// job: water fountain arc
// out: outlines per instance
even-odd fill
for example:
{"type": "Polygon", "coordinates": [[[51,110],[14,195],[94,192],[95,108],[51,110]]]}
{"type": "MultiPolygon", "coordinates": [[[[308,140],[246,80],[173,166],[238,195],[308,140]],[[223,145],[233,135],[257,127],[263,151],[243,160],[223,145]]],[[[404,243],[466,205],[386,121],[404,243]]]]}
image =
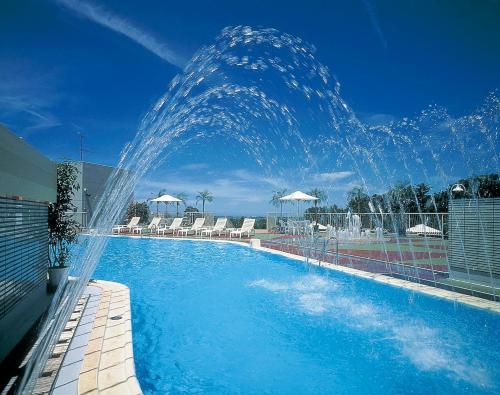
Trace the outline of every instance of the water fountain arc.
{"type": "MultiPolygon", "coordinates": [[[[115,172],[108,181],[103,199],[98,204],[89,226],[92,230],[92,236],[75,261],[72,274],[79,279],[57,292],[41,332],[39,344],[27,366],[21,385],[25,394],[30,392],[61,331],[99,260],[112,225],[119,222],[128,198],[143,176],[163,163],[171,146],[181,147],[200,139],[224,138],[236,141],[242,152],[254,158],[264,171],[272,172],[293,162],[280,154],[280,147],[287,147],[299,163],[294,163],[304,181],[309,179],[311,170],[326,172],[347,167],[353,171],[359,183],[369,192],[396,185],[400,170],[405,169],[410,179],[432,180],[429,174],[437,173],[443,179],[447,176],[444,163],[450,160],[445,150],[456,142],[461,159],[453,163],[461,174],[474,174],[478,168],[498,172],[498,118],[500,103],[494,94],[488,98],[487,103],[473,115],[447,120],[449,125],[437,123],[444,115],[439,111],[424,113],[415,121],[403,120],[395,124],[372,127],[363,124],[340,95],[340,86],[325,66],[315,59],[314,48],[299,38],[271,29],[255,29],[245,26],[224,29],[214,44],[199,50],[180,75],[173,79],[167,91],[157,102],[141,122],[134,140],[124,147],[117,167],[127,172],[115,172]],[[461,136],[479,124],[480,136],[468,137],[461,136]],[[435,145],[435,129],[442,130],[442,147],[435,145]],[[469,152],[467,145],[480,148],[478,161],[469,152]],[[310,131],[310,122],[316,122],[321,133],[310,131]],[[409,156],[419,165],[414,168],[409,167],[409,156]],[[426,134],[424,129],[431,124],[432,133],[426,134]],[[304,108],[310,110],[305,117],[304,108]],[[486,156],[494,159],[489,163],[486,156]]],[[[352,224],[352,234],[360,232],[360,220],[352,224]]],[[[391,220],[395,225],[400,214],[391,211],[391,220]]]]}

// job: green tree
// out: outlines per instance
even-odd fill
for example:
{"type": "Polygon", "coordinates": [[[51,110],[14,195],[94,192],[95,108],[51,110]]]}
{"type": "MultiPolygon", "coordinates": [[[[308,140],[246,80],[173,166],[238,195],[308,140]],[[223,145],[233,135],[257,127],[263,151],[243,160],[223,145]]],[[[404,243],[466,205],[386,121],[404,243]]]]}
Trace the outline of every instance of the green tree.
{"type": "Polygon", "coordinates": [[[432,208],[432,199],[430,193],[429,195],[430,190],[430,186],[424,183],[419,183],[413,188],[416,202],[421,212],[429,212],[432,208]]]}
{"type": "MultiPolygon", "coordinates": [[[[474,196],[480,198],[491,198],[500,197],[500,182],[498,174],[486,174],[484,175],[474,176],[464,179],[458,180],[457,183],[465,185],[465,190],[463,194],[455,194],[455,197],[463,197],[470,198],[474,196]]],[[[450,185],[449,189],[452,187],[450,185]]]]}
{"type": "Polygon", "coordinates": [[[314,206],[315,220],[317,224],[318,222],[318,204],[323,203],[327,200],[327,196],[325,191],[321,189],[317,188],[314,188],[307,192],[308,195],[318,198],[314,201],[314,206]]]}
{"type": "Polygon", "coordinates": [[[387,212],[387,205],[386,201],[387,197],[385,194],[375,194],[371,196],[371,201],[375,212],[379,213],[380,211],[385,212],[387,212]]]}
{"type": "Polygon", "coordinates": [[[484,175],[480,175],[458,180],[456,183],[451,184],[445,189],[434,194],[434,200],[437,212],[448,212],[448,204],[450,198],[470,198],[474,197],[483,198],[493,198],[500,197],[500,180],[498,174],[486,174],[484,175]],[[465,187],[465,191],[461,192],[450,192],[455,184],[461,184],[465,187]]]}
{"type": "Polygon", "coordinates": [[[74,211],[75,207],[73,203],[74,192],[81,188],[77,181],[78,171],[74,165],[68,162],[64,162],[57,164],[57,197],[56,202],[49,205],[48,215],[49,249],[49,265],[53,267],[65,267],[70,257],[70,245],[76,242],[80,227],[77,221],[73,219],[70,213],[74,211]]]}
{"type": "Polygon", "coordinates": [[[274,207],[280,207],[280,217],[283,217],[283,213],[282,209],[284,201],[280,199],[288,194],[286,189],[280,189],[282,190],[273,191],[273,194],[271,199],[270,202],[274,207]]]}
{"type": "Polygon", "coordinates": [[[176,216],[179,217],[179,204],[181,203],[186,207],[188,196],[186,193],[182,192],[181,192],[174,195],[177,199],[181,200],[181,202],[176,202],[177,209],[176,214],[177,212],[176,216]]]}
{"type": "Polygon", "coordinates": [[[406,230],[405,213],[418,212],[417,204],[413,187],[408,183],[402,182],[397,184],[388,191],[386,195],[388,210],[392,213],[390,218],[395,232],[402,236],[406,235],[406,230]]]}
{"type": "Polygon", "coordinates": [[[346,213],[348,209],[340,207],[336,204],[332,204],[328,209],[327,207],[325,212],[336,213],[346,213]]]}
{"type": "Polygon", "coordinates": [[[150,214],[150,210],[147,202],[131,202],[128,207],[127,210],[126,216],[126,220],[125,222],[130,220],[131,218],[136,216],[140,217],[140,223],[147,223],[149,220],[150,214]]]}
{"type": "Polygon", "coordinates": [[[397,184],[389,190],[387,194],[387,198],[390,208],[393,213],[413,213],[418,212],[417,202],[415,196],[413,188],[409,183],[402,182],[397,184]]]}
{"type": "Polygon", "coordinates": [[[448,212],[448,202],[450,197],[450,193],[449,190],[445,190],[434,193],[433,197],[434,197],[435,210],[438,212],[448,212]]]}
{"type": "Polygon", "coordinates": [[[196,197],[196,203],[197,205],[200,200],[202,203],[202,213],[204,216],[205,204],[207,202],[212,202],[214,199],[213,195],[207,190],[202,190],[204,191],[199,191],[197,196],[196,197]]]}
{"type": "Polygon", "coordinates": [[[354,212],[360,213],[365,212],[369,212],[369,206],[370,198],[368,194],[364,190],[362,187],[354,187],[347,195],[347,206],[354,212]]]}

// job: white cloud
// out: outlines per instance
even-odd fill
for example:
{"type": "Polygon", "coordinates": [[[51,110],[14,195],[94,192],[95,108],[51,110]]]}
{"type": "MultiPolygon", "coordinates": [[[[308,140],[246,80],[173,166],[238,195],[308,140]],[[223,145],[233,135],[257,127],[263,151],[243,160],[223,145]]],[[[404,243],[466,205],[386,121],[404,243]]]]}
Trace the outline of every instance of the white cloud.
{"type": "Polygon", "coordinates": [[[204,163],[193,163],[185,165],[184,165],[179,168],[181,170],[193,171],[198,170],[206,169],[209,167],[208,164],[204,163]]]}
{"type": "Polygon", "coordinates": [[[394,122],[398,119],[396,117],[390,114],[384,113],[357,113],[358,117],[366,124],[369,126],[377,126],[391,124],[389,123],[394,122]]]}
{"type": "Polygon", "coordinates": [[[189,197],[189,204],[194,204],[195,197],[199,191],[207,189],[214,195],[216,202],[221,200],[229,200],[234,202],[247,203],[263,203],[269,201],[269,192],[262,189],[254,188],[250,185],[243,185],[240,180],[236,180],[229,178],[220,178],[212,179],[208,182],[199,180],[176,178],[167,179],[165,182],[146,180],[141,182],[136,191],[136,198],[141,199],[147,198],[153,193],[161,189],[166,189],[171,193],[185,192],[189,197]]]}
{"type": "Polygon", "coordinates": [[[272,210],[269,202],[274,190],[285,188],[291,191],[298,189],[305,191],[318,186],[318,179],[327,180],[332,188],[325,188],[331,199],[328,204],[335,202],[343,205],[345,198],[345,193],[361,183],[358,179],[348,179],[355,174],[350,171],[344,171],[328,173],[321,173],[311,176],[308,183],[303,181],[296,184],[281,178],[241,169],[229,170],[202,176],[196,173],[188,173],[181,167],[176,171],[153,175],[139,183],[135,191],[135,198],[141,201],[157,194],[159,190],[166,189],[168,193],[173,194],[183,192],[189,196],[188,205],[195,205],[195,197],[200,190],[208,189],[214,196],[214,202],[210,203],[209,211],[227,215],[233,214],[246,215],[259,215],[272,210]]]}
{"type": "MultiPolygon", "coordinates": [[[[243,169],[235,169],[205,178],[195,174],[183,171],[159,175],[152,179],[146,179],[139,183],[135,191],[135,198],[139,200],[146,200],[161,189],[165,189],[171,194],[183,192],[189,196],[188,205],[195,205],[195,197],[200,190],[208,189],[214,196],[215,200],[210,205],[211,209],[225,214],[238,212],[247,215],[251,212],[262,213],[267,209],[272,195],[272,191],[278,188],[284,188],[288,187],[287,183],[282,179],[251,172],[243,169]]],[[[179,169],[185,171],[185,165],[179,169]]],[[[199,167],[193,164],[189,167],[199,167]]]]}
{"type": "Polygon", "coordinates": [[[313,180],[316,182],[333,182],[350,177],[355,174],[354,172],[350,171],[339,171],[341,172],[336,172],[318,173],[314,175],[313,176],[313,180]]]}
{"type": "Polygon", "coordinates": [[[373,7],[371,3],[367,0],[363,0],[364,5],[367,12],[370,18],[371,23],[383,47],[387,49],[387,41],[383,33],[378,20],[377,16],[373,7]]]}
{"type": "Polygon", "coordinates": [[[103,7],[86,2],[74,0],[55,0],[69,9],[86,18],[125,36],[137,43],[167,62],[180,68],[185,64],[185,60],[173,51],[165,44],[161,42],[152,35],[136,26],[129,21],[113,13],[103,7]]]}
{"type": "Polygon", "coordinates": [[[238,169],[230,172],[230,176],[234,177],[237,181],[238,180],[255,183],[257,185],[267,184],[274,188],[289,188],[289,183],[282,178],[278,177],[267,176],[260,174],[256,174],[243,169],[238,169]]]}
{"type": "Polygon", "coordinates": [[[52,108],[65,98],[58,86],[57,79],[54,72],[44,74],[22,62],[14,61],[0,61],[0,74],[2,82],[0,85],[0,115],[4,123],[13,125],[17,132],[22,131],[25,135],[35,131],[49,128],[61,125],[62,121],[52,112],[52,108]]]}

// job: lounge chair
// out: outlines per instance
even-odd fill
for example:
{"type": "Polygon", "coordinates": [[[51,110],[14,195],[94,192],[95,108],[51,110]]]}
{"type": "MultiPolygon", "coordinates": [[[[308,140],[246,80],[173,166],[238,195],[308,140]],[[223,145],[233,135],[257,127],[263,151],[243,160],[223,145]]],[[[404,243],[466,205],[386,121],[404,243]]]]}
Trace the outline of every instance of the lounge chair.
{"type": "Polygon", "coordinates": [[[212,227],[208,227],[201,230],[201,236],[207,236],[211,237],[213,233],[217,233],[219,237],[223,231],[224,232],[225,229],[227,225],[228,219],[226,218],[218,218],[215,225],[212,227]]]}
{"type": "Polygon", "coordinates": [[[138,226],[140,219],[140,217],[132,217],[130,221],[127,225],[115,225],[112,229],[112,233],[120,233],[123,231],[131,231],[138,226]]]}
{"type": "Polygon", "coordinates": [[[157,228],[157,233],[158,235],[162,234],[165,235],[169,233],[175,234],[174,233],[175,231],[181,228],[181,226],[183,218],[174,218],[171,224],[162,228],[157,228]]]}
{"type": "Polygon", "coordinates": [[[201,217],[203,218],[196,218],[196,219],[191,227],[187,227],[181,228],[177,230],[177,235],[182,235],[182,234],[186,236],[192,232],[196,235],[203,229],[203,225],[205,221],[205,218],[201,217]]]}
{"type": "Polygon", "coordinates": [[[230,239],[234,236],[239,236],[241,239],[244,234],[247,234],[249,238],[252,232],[253,234],[254,232],[255,219],[247,218],[244,219],[244,220],[241,228],[230,231],[230,239]]]}
{"type": "Polygon", "coordinates": [[[159,225],[162,219],[161,217],[154,217],[148,226],[138,227],[133,228],[133,233],[142,234],[143,232],[144,231],[148,231],[146,232],[151,233],[155,230],[159,228],[159,225]]]}

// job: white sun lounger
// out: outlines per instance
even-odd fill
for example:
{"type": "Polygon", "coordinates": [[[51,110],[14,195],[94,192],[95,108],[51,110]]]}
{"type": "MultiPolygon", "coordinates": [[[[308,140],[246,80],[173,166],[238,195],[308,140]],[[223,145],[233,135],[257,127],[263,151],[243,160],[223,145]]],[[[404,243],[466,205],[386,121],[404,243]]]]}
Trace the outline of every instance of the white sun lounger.
{"type": "Polygon", "coordinates": [[[185,227],[177,230],[177,235],[182,235],[182,234],[186,236],[192,232],[196,235],[203,229],[203,225],[205,221],[205,218],[201,217],[203,218],[197,218],[191,227],[185,227]]]}
{"type": "Polygon", "coordinates": [[[164,234],[172,233],[172,234],[177,230],[181,228],[181,226],[183,218],[174,218],[171,224],[171,225],[160,228],[157,229],[157,235],[161,234],[166,235],[164,234]]]}
{"type": "Polygon", "coordinates": [[[241,239],[244,234],[247,234],[249,238],[252,232],[253,233],[254,231],[255,219],[247,218],[245,218],[243,222],[242,227],[239,229],[232,230],[230,233],[230,239],[234,236],[239,236],[241,239]]]}
{"type": "Polygon", "coordinates": [[[162,219],[161,217],[154,217],[148,226],[144,227],[137,227],[133,228],[133,233],[143,234],[141,233],[146,230],[150,233],[154,232],[152,231],[158,228],[160,223],[162,219]]]}
{"type": "Polygon", "coordinates": [[[212,234],[216,233],[220,236],[222,232],[224,232],[225,229],[227,225],[228,219],[226,218],[218,218],[215,225],[213,227],[205,228],[201,230],[201,236],[207,236],[211,237],[213,235],[212,234]]]}
{"type": "Polygon", "coordinates": [[[123,231],[127,231],[125,230],[131,231],[138,226],[140,219],[140,217],[132,217],[130,221],[127,225],[115,225],[112,229],[112,233],[120,233],[123,231]]]}

